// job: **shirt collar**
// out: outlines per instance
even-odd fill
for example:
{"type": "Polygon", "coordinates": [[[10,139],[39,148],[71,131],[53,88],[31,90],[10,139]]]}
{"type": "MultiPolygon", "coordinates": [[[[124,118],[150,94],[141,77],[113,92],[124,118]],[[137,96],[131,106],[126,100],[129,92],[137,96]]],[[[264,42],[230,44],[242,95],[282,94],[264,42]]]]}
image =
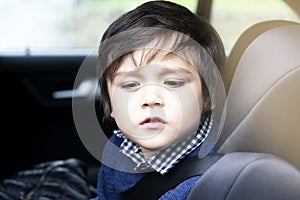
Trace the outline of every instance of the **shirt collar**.
{"type": "Polygon", "coordinates": [[[123,141],[120,146],[121,150],[120,151],[125,155],[129,157],[136,165],[135,170],[143,172],[154,170],[162,174],[166,173],[180,161],[203,143],[210,131],[212,126],[213,121],[211,117],[207,117],[201,124],[196,132],[188,137],[184,140],[178,143],[173,144],[170,146],[157,152],[147,159],[145,159],[139,147],[139,145],[133,142],[129,139],[119,130],[115,130],[114,133],[118,137],[123,138],[123,141]]]}

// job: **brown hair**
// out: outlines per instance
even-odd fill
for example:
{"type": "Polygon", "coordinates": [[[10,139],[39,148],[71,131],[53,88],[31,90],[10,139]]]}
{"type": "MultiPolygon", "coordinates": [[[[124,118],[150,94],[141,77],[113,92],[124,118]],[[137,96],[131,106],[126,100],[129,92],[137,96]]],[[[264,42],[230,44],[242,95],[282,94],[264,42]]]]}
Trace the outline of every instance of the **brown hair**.
{"type": "MultiPolygon", "coordinates": [[[[101,102],[100,107],[105,119],[110,119],[111,107],[107,86],[107,80],[112,80],[114,74],[118,69],[123,58],[131,54],[136,50],[140,48],[144,48],[152,41],[157,41],[152,46],[159,50],[157,47],[160,43],[164,45],[170,42],[170,38],[175,32],[183,34],[190,37],[185,37],[177,33],[176,41],[172,41],[172,47],[168,49],[179,53],[186,47],[191,46],[195,40],[209,56],[216,65],[220,68],[223,64],[225,56],[223,44],[218,34],[212,26],[205,20],[196,15],[184,7],[174,3],[166,1],[150,1],[126,13],[120,17],[108,27],[102,38],[99,50],[98,66],[100,71],[99,74],[99,82],[101,89],[101,102]]],[[[211,100],[207,86],[203,80],[201,73],[199,73],[202,83],[202,89],[205,104],[203,114],[210,114],[211,106],[211,100]]],[[[201,59],[202,65],[207,68],[203,71],[211,71],[211,63],[205,61],[203,52],[197,52],[201,59]]],[[[191,48],[184,52],[192,52],[196,48],[191,48]]],[[[144,62],[150,62],[149,59],[144,62]]]]}

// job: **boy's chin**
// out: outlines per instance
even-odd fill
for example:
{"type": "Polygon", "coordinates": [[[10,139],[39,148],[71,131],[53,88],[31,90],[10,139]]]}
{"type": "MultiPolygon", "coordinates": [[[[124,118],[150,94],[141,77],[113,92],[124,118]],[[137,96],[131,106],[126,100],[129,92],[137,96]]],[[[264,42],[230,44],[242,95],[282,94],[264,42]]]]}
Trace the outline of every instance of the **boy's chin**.
{"type": "Polygon", "coordinates": [[[144,155],[145,154],[153,154],[168,147],[174,143],[174,141],[163,141],[158,139],[156,140],[151,140],[149,139],[148,141],[144,140],[145,141],[139,141],[139,144],[144,155]]]}

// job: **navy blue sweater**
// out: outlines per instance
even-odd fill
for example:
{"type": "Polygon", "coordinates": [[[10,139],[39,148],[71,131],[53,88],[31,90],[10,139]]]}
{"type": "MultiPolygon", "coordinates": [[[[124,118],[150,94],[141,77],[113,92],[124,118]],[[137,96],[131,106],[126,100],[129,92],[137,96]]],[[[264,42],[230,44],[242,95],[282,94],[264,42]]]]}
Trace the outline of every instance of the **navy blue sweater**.
{"type": "MultiPolygon", "coordinates": [[[[92,200],[118,200],[122,199],[122,194],[128,191],[132,188],[144,177],[145,173],[136,173],[126,172],[121,170],[117,170],[102,163],[98,176],[98,196],[92,200]]],[[[168,191],[160,197],[160,200],[180,200],[187,199],[191,189],[196,183],[200,176],[196,176],[186,180],[178,185],[174,188],[168,191]]],[[[107,147],[102,158],[106,159],[113,160],[114,166],[124,165],[124,163],[127,163],[129,167],[134,167],[133,162],[127,157],[118,151],[117,152],[107,147]],[[113,155],[109,153],[114,151],[113,155]]],[[[110,139],[115,145],[119,146],[122,140],[114,136],[110,139]]],[[[199,147],[188,156],[197,156],[199,151],[199,147]]]]}

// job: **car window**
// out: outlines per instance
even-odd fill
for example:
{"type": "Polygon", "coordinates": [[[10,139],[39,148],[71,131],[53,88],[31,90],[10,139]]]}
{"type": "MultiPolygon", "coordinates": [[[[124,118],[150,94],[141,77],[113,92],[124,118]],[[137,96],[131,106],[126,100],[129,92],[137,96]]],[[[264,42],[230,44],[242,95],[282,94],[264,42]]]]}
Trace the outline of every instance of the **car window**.
{"type": "MultiPolygon", "coordinates": [[[[26,1],[20,0],[14,0],[10,1],[0,1],[0,30],[1,34],[0,41],[0,53],[5,54],[31,54],[40,53],[60,54],[67,51],[72,54],[81,53],[88,51],[97,46],[102,35],[107,26],[123,13],[149,0],[128,0],[124,1],[116,0],[44,0],[30,0],[26,1]]],[[[186,6],[192,11],[196,11],[197,4],[197,0],[170,0],[176,3],[186,6]]]]}
{"type": "Polygon", "coordinates": [[[213,0],[212,6],[211,17],[211,22],[215,27],[220,34],[225,46],[226,51],[229,52],[239,35],[249,27],[254,24],[263,21],[268,20],[281,19],[299,22],[299,18],[295,12],[282,0],[225,0],[213,0]]]}

